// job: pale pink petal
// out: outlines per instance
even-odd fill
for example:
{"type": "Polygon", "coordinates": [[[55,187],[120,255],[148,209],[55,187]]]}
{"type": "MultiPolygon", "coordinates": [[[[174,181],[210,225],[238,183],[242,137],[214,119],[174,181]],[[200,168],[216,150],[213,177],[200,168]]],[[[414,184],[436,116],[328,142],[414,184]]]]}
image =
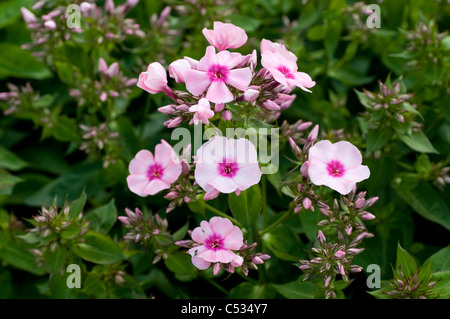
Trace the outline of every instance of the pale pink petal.
{"type": "Polygon", "coordinates": [[[269,69],[276,69],[278,66],[279,68],[280,63],[275,54],[269,51],[265,51],[264,54],[261,55],[261,63],[264,68],[269,69]]]}
{"type": "Polygon", "coordinates": [[[217,47],[217,45],[215,41],[214,34],[215,34],[214,30],[209,30],[206,28],[205,27],[202,31],[203,34],[209,43],[214,46],[217,47]]]}
{"type": "Polygon", "coordinates": [[[226,83],[238,89],[239,90],[243,91],[247,90],[248,87],[252,79],[252,74],[251,69],[247,67],[245,68],[230,70],[227,78],[226,83]]]}
{"type": "Polygon", "coordinates": [[[130,174],[139,174],[143,175],[146,174],[150,165],[137,159],[138,158],[135,158],[131,160],[129,166],[129,170],[130,174]]]}
{"type": "Polygon", "coordinates": [[[130,191],[142,197],[144,197],[148,195],[149,194],[145,192],[145,190],[149,183],[149,181],[146,175],[129,175],[127,178],[127,184],[130,191]]]}
{"type": "Polygon", "coordinates": [[[194,256],[192,256],[191,260],[194,266],[200,270],[204,270],[209,268],[211,263],[206,261],[202,258],[194,256]]]}
{"type": "Polygon", "coordinates": [[[203,253],[209,249],[204,245],[199,245],[201,246],[196,246],[188,250],[188,253],[192,256],[198,256],[203,253]]]}
{"type": "Polygon", "coordinates": [[[204,259],[206,261],[213,262],[217,262],[228,263],[232,261],[235,258],[236,254],[229,250],[225,249],[218,249],[216,250],[210,249],[200,254],[200,257],[204,259]]]}
{"type": "Polygon", "coordinates": [[[369,178],[370,176],[370,171],[368,167],[364,165],[362,165],[357,167],[346,170],[342,178],[347,181],[352,183],[356,183],[364,180],[369,178]]]}
{"type": "Polygon", "coordinates": [[[210,86],[207,92],[206,99],[214,103],[225,103],[230,102],[234,99],[232,94],[226,85],[223,81],[213,81],[210,86]]]}
{"type": "Polygon", "coordinates": [[[206,72],[208,71],[210,66],[216,64],[217,64],[216,54],[215,49],[213,46],[208,46],[206,49],[205,55],[204,57],[200,59],[199,63],[197,65],[196,69],[202,71],[206,72]]]}
{"type": "Polygon", "coordinates": [[[310,161],[314,159],[318,159],[320,161],[325,164],[328,164],[330,161],[335,159],[336,157],[334,150],[333,144],[328,140],[323,140],[318,142],[310,148],[309,153],[309,157],[310,161]]]}
{"type": "Polygon", "coordinates": [[[177,83],[184,83],[184,72],[187,70],[191,69],[191,66],[189,62],[185,59],[178,59],[170,64],[169,67],[169,75],[173,78],[174,78],[177,83]]]}
{"type": "Polygon", "coordinates": [[[356,183],[354,182],[349,182],[342,178],[335,178],[330,176],[330,177],[327,182],[326,185],[327,186],[343,195],[345,195],[349,193],[353,188],[356,183]]]}
{"type": "Polygon", "coordinates": [[[217,175],[215,178],[210,181],[209,180],[209,184],[218,190],[222,193],[230,193],[234,192],[237,188],[237,186],[232,178],[227,177],[225,176],[217,175]]]}
{"type": "Polygon", "coordinates": [[[219,52],[216,56],[217,62],[217,64],[225,66],[229,69],[233,69],[234,67],[242,62],[244,58],[240,53],[236,53],[234,52],[232,53],[228,51],[221,51],[223,52],[219,52]]]}
{"type": "Polygon", "coordinates": [[[238,267],[242,266],[243,262],[244,261],[242,257],[238,255],[236,255],[235,260],[234,258],[231,262],[231,265],[234,267],[238,267]]]}
{"type": "Polygon", "coordinates": [[[186,70],[184,73],[184,80],[186,85],[186,89],[192,94],[196,96],[200,96],[210,85],[211,84],[211,80],[206,72],[204,72],[196,70],[186,70]]]}
{"type": "Polygon", "coordinates": [[[308,175],[312,183],[316,185],[324,185],[328,182],[329,178],[334,178],[329,175],[328,169],[327,171],[327,165],[321,161],[314,159],[313,160],[310,156],[308,171],[308,175]]]}
{"type": "MultiPolygon", "coordinates": [[[[207,193],[209,189],[206,189],[212,180],[216,178],[219,174],[217,168],[217,164],[213,163],[205,163],[201,162],[203,163],[197,163],[194,175],[195,175],[195,180],[201,188],[202,187],[207,193]]],[[[210,188],[214,188],[211,184],[210,188]]]]}
{"type": "Polygon", "coordinates": [[[174,183],[178,178],[182,172],[182,168],[181,163],[173,162],[171,163],[165,167],[163,175],[161,178],[164,181],[170,184],[174,183]]]}
{"type": "Polygon", "coordinates": [[[205,241],[211,234],[206,232],[202,227],[197,227],[192,231],[191,236],[191,237],[195,242],[200,243],[204,243],[205,241]]]}
{"type": "Polygon", "coordinates": [[[361,153],[356,146],[346,141],[341,141],[333,144],[334,151],[338,158],[340,162],[344,164],[345,169],[349,169],[360,166],[362,162],[362,157],[361,153]]]}
{"type": "Polygon", "coordinates": [[[157,144],[155,148],[155,162],[159,163],[163,168],[167,167],[170,164],[174,163],[178,163],[180,162],[178,157],[174,151],[173,150],[172,146],[165,141],[163,139],[161,144],[157,144]]]}
{"type": "Polygon", "coordinates": [[[150,165],[154,163],[154,158],[151,152],[147,150],[141,150],[136,154],[135,158],[142,162],[147,164],[150,165]]]}
{"type": "Polygon", "coordinates": [[[225,238],[234,228],[234,226],[230,220],[226,218],[220,217],[212,217],[209,222],[210,225],[213,232],[214,233],[219,235],[223,238],[225,238]]]}
{"type": "Polygon", "coordinates": [[[250,164],[240,165],[239,168],[238,172],[236,174],[233,178],[234,181],[238,188],[242,191],[260,182],[261,176],[262,174],[258,164],[254,163],[255,164],[250,164]]]}
{"type": "Polygon", "coordinates": [[[241,230],[236,226],[234,226],[231,232],[230,231],[224,239],[224,248],[232,250],[237,250],[241,248],[243,244],[243,234],[241,230]]]}
{"type": "Polygon", "coordinates": [[[237,163],[242,164],[254,163],[258,163],[257,156],[257,152],[255,147],[252,142],[245,138],[241,138],[236,141],[237,140],[231,140],[229,141],[230,145],[233,145],[235,157],[234,158],[237,163]]]}
{"type": "Polygon", "coordinates": [[[144,189],[144,193],[150,195],[154,195],[161,191],[165,189],[169,189],[170,188],[170,184],[160,179],[153,179],[144,189]]]}
{"type": "Polygon", "coordinates": [[[274,68],[271,68],[267,70],[271,73],[275,80],[276,81],[285,86],[289,88],[290,89],[292,89],[290,84],[288,82],[284,74],[279,71],[278,70],[274,68]]]}

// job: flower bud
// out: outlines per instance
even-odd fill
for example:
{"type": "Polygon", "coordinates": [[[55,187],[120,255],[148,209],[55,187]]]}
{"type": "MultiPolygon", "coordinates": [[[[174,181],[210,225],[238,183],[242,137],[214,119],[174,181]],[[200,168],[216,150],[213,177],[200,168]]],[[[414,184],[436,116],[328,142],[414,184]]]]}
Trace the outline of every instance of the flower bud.
{"type": "Polygon", "coordinates": [[[230,121],[232,118],[232,114],[230,110],[226,109],[224,110],[223,110],[222,114],[222,118],[227,121],[230,121]]]}
{"type": "Polygon", "coordinates": [[[243,97],[245,101],[251,102],[255,101],[258,97],[260,93],[258,90],[252,89],[249,88],[244,92],[243,97]]]}

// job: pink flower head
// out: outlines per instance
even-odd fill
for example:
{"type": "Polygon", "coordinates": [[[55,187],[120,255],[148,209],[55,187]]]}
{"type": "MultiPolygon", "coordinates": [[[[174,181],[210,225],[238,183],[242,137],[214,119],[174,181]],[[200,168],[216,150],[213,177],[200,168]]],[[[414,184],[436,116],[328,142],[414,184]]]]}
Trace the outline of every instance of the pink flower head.
{"type": "Polygon", "coordinates": [[[309,160],[308,175],[312,183],[316,185],[325,185],[337,191],[343,195],[348,194],[357,183],[370,177],[370,172],[367,166],[361,165],[362,161],[362,156],[359,150],[352,144],[346,141],[341,141],[334,144],[327,140],[323,140],[311,147],[309,151],[309,160]]]}
{"type": "Polygon", "coordinates": [[[247,42],[247,36],[245,32],[242,28],[236,26],[230,23],[214,22],[213,30],[209,30],[205,28],[202,31],[204,35],[210,44],[215,47],[220,51],[228,49],[232,49],[239,48],[247,42]]]}
{"type": "Polygon", "coordinates": [[[288,56],[287,53],[281,53],[278,51],[272,52],[274,51],[265,50],[262,54],[261,65],[270,72],[275,80],[276,81],[285,86],[291,90],[298,86],[304,91],[311,92],[311,91],[307,89],[312,87],[316,84],[309,75],[303,72],[298,72],[298,67],[296,61],[288,56]]]}
{"type": "Polygon", "coordinates": [[[233,225],[229,219],[220,217],[212,217],[209,222],[203,220],[200,224],[200,227],[198,227],[193,230],[191,235],[192,239],[200,245],[193,247],[188,251],[192,258],[192,262],[198,269],[203,270],[209,268],[211,262],[218,263],[228,263],[233,262],[237,267],[242,265],[243,259],[231,250],[237,250],[241,248],[243,244],[243,236],[242,232],[238,227],[233,225]]]}
{"type": "Polygon", "coordinates": [[[164,92],[171,91],[167,84],[167,76],[166,71],[162,65],[157,62],[152,62],[148,67],[146,72],[140,73],[138,83],[137,81],[137,86],[142,89],[152,94],[155,94],[160,92],[164,92]]]}
{"type": "Polygon", "coordinates": [[[190,124],[194,123],[193,124],[197,125],[200,120],[205,125],[209,124],[209,120],[208,119],[213,117],[215,115],[214,111],[211,110],[210,104],[208,100],[204,98],[200,99],[197,105],[194,105],[189,108],[189,112],[194,113],[195,113],[190,123],[190,124]]]}
{"type": "Polygon", "coordinates": [[[283,44],[276,43],[269,40],[264,39],[261,41],[260,48],[261,54],[263,54],[266,52],[270,52],[280,54],[287,59],[296,62],[297,58],[295,54],[288,50],[286,48],[283,44]]]}
{"type": "Polygon", "coordinates": [[[250,141],[244,138],[237,139],[230,139],[220,136],[215,136],[200,147],[197,152],[196,158],[195,179],[198,184],[206,192],[215,194],[214,190],[224,193],[229,193],[238,191],[242,191],[259,182],[261,177],[261,172],[258,164],[256,148],[250,141]]]}
{"type": "Polygon", "coordinates": [[[241,91],[245,91],[250,83],[252,78],[252,73],[249,67],[236,69],[232,69],[241,62],[243,58],[241,54],[237,53],[231,53],[228,51],[223,51],[216,54],[214,47],[210,46],[206,50],[205,56],[200,60],[195,69],[188,69],[184,71],[184,78],[187,90],[193,95],[198,96],[202,94],[208,89],[206,97],[210,102],[217,103],[226,103],[232,101],[234,97],[226,84],[230,85],[241,91]]]}
{"type": "Polygon", "coordinates": [[[172,148],[165,140],[161,140],[162,143],[155,146],[155,156],[149,150],[143,150],[139,151],[129,164],[129,168],[130,174],[127,178],[128,188],[134,193],[145,198],[148,195],[153,195],[164,189],[169,189],[172,183],[176,181],[181,173],[182,167],[179,158],[172,148]]]}

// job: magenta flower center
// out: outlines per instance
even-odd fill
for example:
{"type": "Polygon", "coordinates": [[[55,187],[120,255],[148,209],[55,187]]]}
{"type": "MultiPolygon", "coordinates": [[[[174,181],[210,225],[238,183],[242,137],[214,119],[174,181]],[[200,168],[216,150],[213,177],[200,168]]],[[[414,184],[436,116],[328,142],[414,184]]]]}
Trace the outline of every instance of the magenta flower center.
{"type": "Polygon", "coordinates": [[[218,171],[221,176],[230,177],[230,178],[235,176],[239,169],[238,164],[236,163],[228,163],[224,161],[223,163],[219,163],[218,166],[218,171]]]}
{"type": "Polygon", "coordinates": [[[336,160],[331,160],[327,165],[327,170],[329,175],[335,177],[341,177],[344,175],[345,171],[345,169],[342,163],[336,160]]]}
{"type": "Polygon", "coordinates": [[[216,234],[214,234],[211,236],[205,241],[205,245],[210,249],[216,250],[222,248],[224,243],[223,242],[223,238],[216,234]]]}
{"type": "Polygon", "coordinates": [[[284,65],[280,65],[277,69],[279,71],[283,74],[286,78],[293,79],[295,78],[294,74],[292,74],[290,70],[285,66],[284,65]]]}
{"type": "Polygon", "coordinates": [[[229,69],[225,66],[216,64],[212,65],[211,65],[208,70],[208,75],[211,81],[226,81],[229,73],[229,69]]]}
{"type": "Polygon", "coordinates": [[[150,182],[151,181],[155,179],[161,179],[164,173],[164,170],[160,164],[158,163],[153,163],[155,164],[150,165],[147,171],[147,176],[150,182]]]}

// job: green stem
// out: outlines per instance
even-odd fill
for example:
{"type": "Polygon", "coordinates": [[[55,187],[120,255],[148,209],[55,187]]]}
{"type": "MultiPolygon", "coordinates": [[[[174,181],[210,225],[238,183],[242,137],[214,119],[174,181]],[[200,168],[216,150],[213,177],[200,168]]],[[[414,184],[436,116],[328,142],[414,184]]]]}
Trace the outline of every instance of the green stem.
{"type": "Polygon", "coordinates": [[[242,228],[242,226],[237,220],[230,216],[226,214],[212,206],[206,203],[203,203],[204,207],[212,212],[217,215],[225,218],[229,219],[232,223],[240,228],[242,228]]]}
{"type": "Polygon", "coordinates": [[[262,207],[263,223],[263,227],[266,228],[267,226],[267,198],[266,181],[267,179],[265,175],[262,175],[261,185],[262,191],[262,207]]]}
{"type": "Polygon", "coordinates": [[[205,277],[204,279],[213,286],[219,290],[223,293],[228,296],[229,292],[223,287],[219,284],[215,282],[215,281],[205,277]]]}
{"type": "Polygon", "coordinates": [[[290,213],[290,211],[288,210],[276,221],[268,227],[264,229],[260,232],[260,236],[261,236],[275,228],[277,226],[288,217],[289,217],[290,213]]]}

